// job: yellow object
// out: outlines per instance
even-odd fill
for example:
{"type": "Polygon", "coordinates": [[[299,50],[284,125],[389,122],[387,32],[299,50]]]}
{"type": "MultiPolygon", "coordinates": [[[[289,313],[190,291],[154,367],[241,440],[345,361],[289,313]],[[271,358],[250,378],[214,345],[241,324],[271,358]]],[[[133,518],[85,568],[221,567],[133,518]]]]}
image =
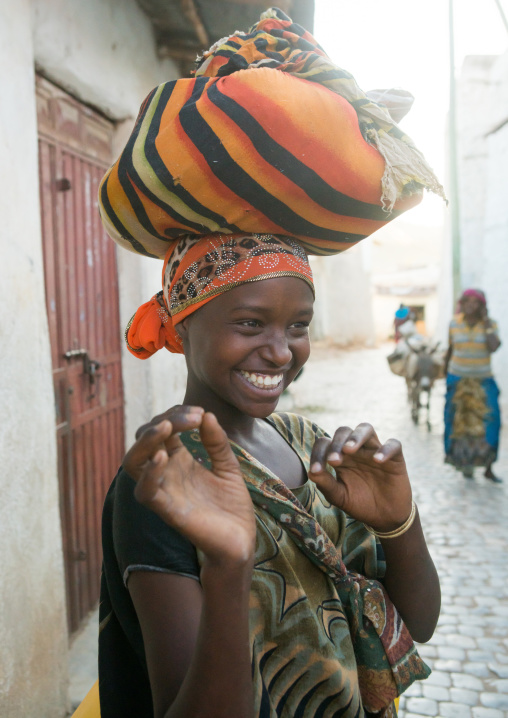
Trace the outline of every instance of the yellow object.
{"type": "Polygon", "coordinates": [[[380,532],[376,531],[371,527],[364,523],[365,528],[372,534],[377,537],[381,539],[391,539],[396,538],[402,535],[409,530],[413,523],[416,515],[416,505],[413,499],[412,502],[412,506],[410,514],[408,518],[399,528],[394,530],[390,532],[380,532]]]}
{"type": "MultiPolygon", "coordinates": [[[[99,696],[98,681],[96,681],[86,696],[73,714],[72,718],[100,718],[100,709],[99,696]]],[[[394,700],[396,710],[398,713],[399,701],[399,697],[394,700]]]]}
{"type": "Polygon", "coordinates": [[[100,709],[99,694],[98,681],[96,681],[86,696],[75,711],[72,718],[100,718],[100,709]]]}

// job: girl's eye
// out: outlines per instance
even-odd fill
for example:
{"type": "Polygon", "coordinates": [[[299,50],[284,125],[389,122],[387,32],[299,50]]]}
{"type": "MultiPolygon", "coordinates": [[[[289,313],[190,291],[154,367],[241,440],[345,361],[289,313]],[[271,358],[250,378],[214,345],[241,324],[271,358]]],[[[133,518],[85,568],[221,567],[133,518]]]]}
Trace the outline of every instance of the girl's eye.
{"type": "Polygon", "coordinates": [[[303,331],[308,329],[310,325],[310,322],[304,321],[300,322],[298,322],[291,325],[291,329],[292,328],[303,331]]]}
{"type": "Polygon", "coordinates": [[[250,320],[245,320],[238,322],[239,325],[244,327],[253,328],[257,328],[260,326],[260,322],[258,320],[252,319],[250,320]]]}

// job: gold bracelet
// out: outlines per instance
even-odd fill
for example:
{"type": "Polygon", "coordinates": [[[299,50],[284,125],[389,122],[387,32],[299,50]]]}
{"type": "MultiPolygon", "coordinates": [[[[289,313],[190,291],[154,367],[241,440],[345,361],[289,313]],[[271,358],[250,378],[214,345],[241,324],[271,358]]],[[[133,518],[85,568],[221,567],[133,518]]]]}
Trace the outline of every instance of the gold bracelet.
{"type": "Polygon", "coordinates": [[[364,523],[366,529],[375,536],[380,539],[391,539],[396,538],[402,535],[408,531],[412,525],[414,521],[416,514],[416,505],[413,499],[412,502],[412,506],[410,514],[407,520],[398,528],[392,531],[388,532],[379,532],[375,530],[371,527],[364,523]]]}

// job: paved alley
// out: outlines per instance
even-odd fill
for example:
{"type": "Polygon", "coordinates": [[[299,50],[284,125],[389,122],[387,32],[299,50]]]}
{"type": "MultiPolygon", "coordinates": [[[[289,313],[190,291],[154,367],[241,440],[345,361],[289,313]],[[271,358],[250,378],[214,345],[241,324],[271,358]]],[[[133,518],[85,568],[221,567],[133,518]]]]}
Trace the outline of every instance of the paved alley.
{"type": "Polygon", "coordinates": [[[373,424],[382,440],[396,436],[402,443],[425,533],[441,579],[442,595],[442,612],[436,633],[429,643],[419,647],[420,653],[434,671],[428,680],[412,686],[401,700],[400,718],[504,718],[508,715],[508,436],[505,432],[500,459],[494,467],[507,482],[499,487],[485,480],[479,468],[474,481],[467,481],[451,467],[444,464],[442,446],[444,381],[439,381],[434,388],[430,433],[424,424],[415,427],[410,419],[404,380],[390,373],[385,357],[392,348],[346,351],[316,348],[302,376],[291,388],[292,409],[312,418],[330,433],[341,425],[354,426],[364,420],[373,424]]]}

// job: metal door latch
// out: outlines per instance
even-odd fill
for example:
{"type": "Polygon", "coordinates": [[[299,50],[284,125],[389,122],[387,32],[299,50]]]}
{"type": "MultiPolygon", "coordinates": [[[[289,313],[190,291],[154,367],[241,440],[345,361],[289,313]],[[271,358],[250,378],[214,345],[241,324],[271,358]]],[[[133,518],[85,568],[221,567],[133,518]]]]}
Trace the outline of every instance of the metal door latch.
{"type": "Polygon", "coordinates": [[[83,370],[86,375],[88,375],[91,386],[95,384],[97,373],[101,365],[98,361],[90,358],[87,350],[83,348],[69,350],[63,354],[67,360],[74,358],[82,358],[83,362],[83,370]]]}

